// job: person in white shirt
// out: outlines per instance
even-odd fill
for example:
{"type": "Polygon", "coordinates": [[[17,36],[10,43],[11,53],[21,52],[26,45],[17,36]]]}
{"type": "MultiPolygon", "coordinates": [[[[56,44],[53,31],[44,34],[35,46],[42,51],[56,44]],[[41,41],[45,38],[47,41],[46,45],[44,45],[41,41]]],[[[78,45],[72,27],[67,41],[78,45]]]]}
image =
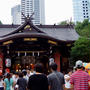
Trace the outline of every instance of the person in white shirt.
{"type": "Polygon", "coordinates": [[[14,81],[15,85],[14,90],[17,90],[18,88],[17,82],[19,78],[19,73],[17,71],[15,74],[15,80],[14,81]]]}
{"type": "Polygon", "coordinates": [[[0,75],[0,90],[4,90],[4,86],[5,86],[3,79],[3,77],[4,76],[0,75]]]}
{"type": "Polygon", "coordinates": [[[31,70],[27,69],[27,76],[29,79],[30,75],[30,71],[31,70]]]}
{"type": "Polygon", "coordinates": [[[15,80],[14,80],[16,84],[17,82],[17,81],[19,78],[19,73],[17,72],[15,72],[15,80]]]}
{"type": "Polygon", "coordinates": [[[71,86],[70,81],[70,77],[72,73],[72,70],[68,70],[68,74],[66,74],[64,75],[65,81],[65,88],[68,90],[70,90],[71,87],[69,86],[71,86]]]}

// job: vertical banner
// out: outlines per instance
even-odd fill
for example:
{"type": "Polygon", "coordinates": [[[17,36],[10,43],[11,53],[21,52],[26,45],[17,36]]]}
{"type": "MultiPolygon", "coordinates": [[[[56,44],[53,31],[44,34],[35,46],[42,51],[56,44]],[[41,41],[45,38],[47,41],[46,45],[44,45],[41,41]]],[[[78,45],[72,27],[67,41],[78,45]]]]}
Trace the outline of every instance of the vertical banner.
{"type": "Polygon", "coordinates": [[[0,53],[0,76],[3,72],[3,55],[4,54],[0,53]]]}

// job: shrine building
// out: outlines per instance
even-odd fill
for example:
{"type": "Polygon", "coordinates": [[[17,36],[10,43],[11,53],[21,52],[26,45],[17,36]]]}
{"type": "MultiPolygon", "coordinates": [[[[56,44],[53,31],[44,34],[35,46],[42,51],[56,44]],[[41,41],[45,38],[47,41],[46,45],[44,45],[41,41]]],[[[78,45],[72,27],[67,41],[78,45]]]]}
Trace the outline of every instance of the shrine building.
{"type": "Polygon", "coordinates": [[[69,68],[69,63],[70,53],[71,47],[72,47],[74,42],[79,38],[79,36],[76,32],[73,26],[74,25],[34,25],[32,22],[32,21],[31,17],[26,17],[25,19],[25,23],[24,23],[21,25],[0,25],[0,72],[2,72],[7,68],[9,68],[11,70],[17,70],[29,68],[31,64],[34,64],[38,62],[37,58],[41,56],[47,56],[48,58],[48,60],[41,61],[44,63],[48,64],[49,62],[53,62],[53,61],[57,63],[58,67],[58,71],[63,71],[69,68]]]}

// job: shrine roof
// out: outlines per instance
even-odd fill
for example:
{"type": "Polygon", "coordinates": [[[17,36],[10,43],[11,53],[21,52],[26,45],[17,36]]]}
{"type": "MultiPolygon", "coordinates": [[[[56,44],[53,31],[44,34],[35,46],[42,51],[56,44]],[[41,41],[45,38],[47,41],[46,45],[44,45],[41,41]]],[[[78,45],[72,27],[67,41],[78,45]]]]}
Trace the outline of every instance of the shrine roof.
{"type": "Polygon", "coordinates": [[[78,39],[79,37],[79,36],[73,27],[74,26],[66,25],[37,25],[36,28],[37,26],[39,30],[40,29],[41,32],[44,32],[42,33],[33,32],[25,33],[27,32],[19,33],[12,33],[14,32],[21,26],[19,25],[0,25],[0,38],[1,40],[8,37],[14,36],[17,35],[15,36],[20,35],[22,35],[26,34],[27,35],[28,33],[28,37],[30,35],[31,37],[31,33],[33,35],[39,35],[40,37],[40,34],[45,36],[54,38],[58,40],[65,41],[74,41],[78,39]]]}

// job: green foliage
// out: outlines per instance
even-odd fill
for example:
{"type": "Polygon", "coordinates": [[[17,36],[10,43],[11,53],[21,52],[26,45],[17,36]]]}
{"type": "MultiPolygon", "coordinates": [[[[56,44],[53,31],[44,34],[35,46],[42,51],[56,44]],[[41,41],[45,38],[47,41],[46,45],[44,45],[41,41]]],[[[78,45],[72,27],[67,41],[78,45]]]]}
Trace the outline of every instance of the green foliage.
{"type": "Polygon", "coordinates": [[[0,22],[0,26],[2,24],[1,20],[0,22]]]}
{"type": "Polygon", "coordinates": [[[75,29],[78,30],[80,30],[87,26],[88,26],[89,22],[89,21],[90,20],[86,19],[81,23],[82,22],[77,22],[76,25],[75,29]]]}
{"type": "Polygon", "coordinates": [[[67,25],[68,24],[67,21],[63,21],[58,24],[60,25],[67,25]]]}
{"type": "Polygon", "coordinates": [[[72,24],[71,25],[75,23],[72,22],[63,21],[57,24],[60,25],[67,25],[70,24],[68,25],[72,24]]]}
{"type": "Polygon", "coordinates": [[[73,47],[71,49],[71,61],[73,61],[73,64],[76,60],[80,59],[84,61],[85,62],[90,62],[90,24],[88,20],[87,19],[85,20],[81,23],[82,22],[77,22],[76,26],[75,27],[76,30],[80,36],[80,38],[75,42],[73,47]]]}
{"type": "Polygon", "coordinates": [[[72,47],[71,52],[71,57],[74,62],[77,60],[79,60],[79,59],[84,61],[85,63],[85,61],[88,62],[89,62],[90,58],[90,39],[89,39],[82,37],[83,38],[79,38],[74,44],[74,47],[72,47]]]}
{"type": "Polygon", "coordinates": [[[88,19],[86,19],[81,23],[82,22],[77,22],[77,23],[75,27],[75,28],[77,32],[80,36],[90,38],[90,24],[88,19]]]}
{"type": "Polygon", "coordinates": [[[90,38],[90,24],[87,24],[89,25],[85,26],[82,30],[78,31],[79,35],[83,37],[90,38]]]}
{"type": "Polygon", "coordinates": [[[83,27],[82,28],[82,23],[81,22],[77,22],[76,26],[75,27],[75,28],[77,31],[82,29],[83,27]]]}

